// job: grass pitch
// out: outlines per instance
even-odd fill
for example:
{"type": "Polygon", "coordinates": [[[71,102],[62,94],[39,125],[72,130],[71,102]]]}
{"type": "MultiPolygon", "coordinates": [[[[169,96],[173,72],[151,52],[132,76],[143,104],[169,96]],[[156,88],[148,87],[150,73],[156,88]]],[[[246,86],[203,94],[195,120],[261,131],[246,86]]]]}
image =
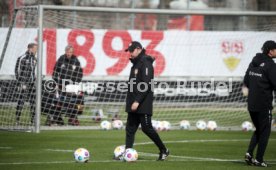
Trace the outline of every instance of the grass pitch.
{"type": "MultiPolygon", "coordinates": [[[[124,144],[125,136],[125,132],[122,130],[103,131],[99,130],[76,130],[72,131],[43,131],[39,134],[19,132],[12,132],[0,131],[0,170],[18,169],[23,170],[51,169],[66,170],[76,169],[103,170],[110,170],[114,169],[119,170],[140,170],[144,169],[148,170],[159,169],[157,170],[194,169],[259,169],[255,167],[249,167],[242,161],[252,132],[230,131],[185,131],[177,130],[165,132],[158,132],[172,153],[165,162],[158,162],[156,160],[158,151],[154,144],[139,130],[136,136],[136,144],[134,148],[138,151],[139,157],[138,161],[134,163],[121,162],[112,160],[114,150],[116,146],[124,144]],[[89,150],[91,155],[90,161],[84,164],[75,162],[73,158],[73,151],[79,147],[83,147],[89,150]]],[[[276,169],[276,131],[271,133],[270,140],[265,155],[265,159],[270,166],[269,169],[276,169]]]]}
{"type": "MultiPolygon", "coordinates": [[[[240,127],[243,121],[249,121],[251,120],[248,113],[245,108],[232,108],[228,109],[224,108],[160,108],[154,108],[154,116],[151,118],[155,120],[161,120],[159,121],[165,120],[169,121],[173,126],[179,126],[179,122],[184,119],[189,120],[192,125],[195,125],[196,121],[201,120],[206,120],[204,121],[212,120],[216,121],[219,128],[224,127],[240,127]]],[[[8,126],[15,125],[15,114],[16,110],[15,107],[0,107],[0,125],[4,126],[8,126]]],[[[99,123],[95,122],[91,117],[92,115],[90,106],[86,106],[82,115],[79,116],[81,126],[99,126],[99,123]]],[[[28,107],[24,107],[22,112],[20,121],[21,121],[23,126],[30,122],[30,113],[28,107]]],[[[127,115],[123,107],[119,112],[120,119],[125,122],[127,118],[127,115]]],[[[41,125],[44,125],[46,121],[46,115],[42,113],[41,118],[41,125]]],[[[102,111],[109,117],[105,118],[110,120],[112,115],[107,115],[109,108],[106,108],[102,111]]],[[[68,117],[63,116],[64,120],[66,125],[68,117]]]]}

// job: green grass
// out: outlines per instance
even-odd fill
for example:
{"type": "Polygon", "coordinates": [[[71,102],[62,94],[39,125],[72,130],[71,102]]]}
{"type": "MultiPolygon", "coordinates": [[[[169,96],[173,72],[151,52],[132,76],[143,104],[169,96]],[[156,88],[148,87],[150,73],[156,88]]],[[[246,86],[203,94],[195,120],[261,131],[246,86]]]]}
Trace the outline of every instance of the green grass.
{"type": "MultiPolygon", "coordinates": [[[[207,131],[182,131],[178,130],[159,133],[161,137],[166,143],[171,152],[167,161],[163,162],[159,162],[155,161],[157,155],[150,155],[158,153],[157,148],[152,144],[138,145],[141,143],[151,141],[139,130],[137,133],[135,142],[139,144],[134,147],[139,153],[139,160],[134,163],[129,163],[112,160],[113,152],[115,147],[124,143],[125,137],[125,131],[114,131],[86,130],[78,131],[74,131],[43,131],[39,134],[19,132],[12,132],[0,131],[0,170],[7,170],[13,169],[28,170],[54,169],[63,170],[79,169],[100,170],[113,170],[111,169],[122,170],[126,169],[133,170],[140,170],[144,169],[148,170],[159,169],[157,170],[194,169],[259,169],[254,167],[249,167],[242,162],[252,132],[230,131],[217,131],[213,132],[207,131]],[[90,152],[92,158],[88,164],[75,163],[73,159],[73,150],[81,147],[87,148],[90,152]],[[211,160],[211,158],[216,159],[218,160],[211,160]]],[[[269,169],[276,169],[276,132],[272,132],[265,156],[265,158],[271,166],[269,169]]]]}
{"type": "MultiPolygon", "coordinates": [[[[178,125],[179,122],[184,119],[189,120],[194,127],[195,122],[201,119],[206,121],[211,120],[215,120],[219,127],[232,127],[230,126],[240,127],[243,121],[250,120],[249,115],[245,108],[214,108],[210,107],[200,108],[165,108],[159,107],[154,109],[154,115],[152,119],[159,120],[165,120],[169,121],[174,125],[178,125]]],[[[0,107],[0,125],[4,125],[6,126],[15,124],[15,111],[16,113],[15,107],[5,106],[7,107],[0,107]]],[[[21,118],[21,122],[24,122],[26,125],[30,120],[30,113],[29,108],[25,106],[22,111],[21,118]]],[[[81,118],[80,121],[82,126],[98,126],[98,124],[90,118],[81,118]]],[[[92,116],[91,110],[92,106],[86,105],[82,116],[92,116]]],[[[121,120],[125,121],[127,115],[122,107],[119,114],[121,120]]],[[[41,117],[41,122],[43,126],[46,120],[46,116],[44,113],[41,117]]],[[[104,110],[105,116],[110,108],[106,107],[102,109],[104,110]]],[[[109,115],[109,119],[111,119],[112,115],[109,115]]],[[[67,123],[67,118],[65,118],[65,123],[67,123]]]]}

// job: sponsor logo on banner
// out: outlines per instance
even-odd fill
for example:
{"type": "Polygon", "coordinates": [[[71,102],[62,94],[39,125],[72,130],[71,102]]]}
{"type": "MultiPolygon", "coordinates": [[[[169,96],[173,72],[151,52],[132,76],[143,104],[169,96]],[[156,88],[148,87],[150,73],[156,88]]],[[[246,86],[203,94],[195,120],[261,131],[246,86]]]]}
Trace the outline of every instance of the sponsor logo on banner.
{"type": "Polygon", "coordinates": [[[223,59],[223,61],[226,66],[231,72],[235,70],[239,64],[241,60],[241,58],[244,52],[244,45],[243,41],[239,40],[223,40],[221,43],[221,55],[223,59]]]}

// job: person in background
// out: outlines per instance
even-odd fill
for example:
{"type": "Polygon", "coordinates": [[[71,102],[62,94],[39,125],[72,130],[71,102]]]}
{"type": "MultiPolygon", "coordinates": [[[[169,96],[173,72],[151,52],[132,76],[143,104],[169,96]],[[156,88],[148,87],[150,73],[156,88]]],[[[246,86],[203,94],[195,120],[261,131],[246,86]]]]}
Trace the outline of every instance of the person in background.
{"type": "MultiPolygon", "coordinates": [[[[81,82],[83,75],[83,71],[81,67],[80,62],[76,56],[74,54],[74,50],[73,46],[69,45],[68,44],[65,48],[65,54],[61,55],[59,59],[57,61],[54,67],[53,75],[53,79],[56,83],[58,88],[57,92],[59,96],[64,96],[69,97],[67,93],[63,91],[68,84],[71,83],[77,83],[81,82]]],[[[69,126],[70,125],[78,125],[79,123],[77,117],[77,113],[70,113],[68,121],[69,126]]],[[[62,125],[64,124],[63,120],[61,116],[61,113],[58,109],[53,118],[56,123],[62,125]]],[[[65,104],[67,103],[62,103],[65,104]]]]}
{"type": "Polygon", "coordinates": [[[35,75],[35,71],[37,60],[35,56],[36,56],[37,49],[38,45],[34,43],[29,43],[27,47],[27,51],[17,59],[16,65],[15,68],[15,76],[19,86],[18,100],[16,108],[16,125],[19,125],[20,121],[21,113],[25,102],[29,100],[30,106],[31,117],[30,121],[32,125],[34,123],[35,111],[35,79],[36,81],[35,75]]]}
{"type": "Polygon", "coordinates": [[[262,53],[257,53],[251,62],[246,72],[244,79],[244,86],[248,88],[248,110],[253,123],[256,129],[251,138],[245,158],[245,162],[250,165],[253,165],[263,167],[267,167],[267,163],[263,159],[264,154],[267,146],[271,130],[272,112],[273,91],[276,91],[276,65],[272,58],[276,58],[276,45],[275,41],[269,40],[264,43],[262,47],[262,53]],[[258,147],[255,160],[253,155],[254,149],[258,144],[258,147]]]}

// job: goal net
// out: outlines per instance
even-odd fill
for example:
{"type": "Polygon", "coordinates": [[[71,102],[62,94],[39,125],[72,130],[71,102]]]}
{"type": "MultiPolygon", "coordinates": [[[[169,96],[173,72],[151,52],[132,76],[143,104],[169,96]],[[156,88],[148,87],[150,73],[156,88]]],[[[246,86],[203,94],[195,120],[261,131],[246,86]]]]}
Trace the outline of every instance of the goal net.
{"type": "MultiPolygon", "coordinates": [[[[170,14],[159,12],[158,14],[128,11],[122,11],[114,9],[96,10],[99,8],[79,8],[75,10],[55,7],[51,9],[45,8],[42,13],[43,19],[43,43],[38,46],[44,50],[41,57],[42,65],[42,82],[41,101],[35,101],[35,84],[19,82],[14,73],[18,71],[24,72],[33,66],[27,61],[16,68],[16,63],[19,57],[25,55],[28,43],[37,43],[38,39],[38,8],[34,7],[17,9],[10,28],[0,28],[1,67],[0,72],[0,129],[21,130],[28,130],[33,129],[32,117],[33,113],[33,107],[37,107],[37,102],[41,102],[41,109],[40,124],[42,129],[54,129],[90,128],[99,127],[101,120],[111,121],[117,119],[126,121],[125,103],[128,77],[132,65],[129,59],[129,54],[125,50],[131,41],[140,41],[149,56],[155,57],[154,65],[155,77],[153,120],[162,121],[169,121],[173,127],[178,128],[180,120],[188,120],[193,128],[198,120],[211,121],[216,121],[219,129],[240,129],[243,121],[250,121],[246,107],[246,98],[242,92],[242,79],[248,65],[255,54],[260,51],[262,44],[267,40],[276,38],[275,30],[276,26],[275,18],[261,28],[257,23],[265,17],[257,16],[223,16],[217,16],[203,15],[189,16],[179,13],[170,14]],[[217,25],[216,20],[225,21],[225,26],[217,25]]],[[[18,74],[24,78],[28,74],[18,74]]]]}

